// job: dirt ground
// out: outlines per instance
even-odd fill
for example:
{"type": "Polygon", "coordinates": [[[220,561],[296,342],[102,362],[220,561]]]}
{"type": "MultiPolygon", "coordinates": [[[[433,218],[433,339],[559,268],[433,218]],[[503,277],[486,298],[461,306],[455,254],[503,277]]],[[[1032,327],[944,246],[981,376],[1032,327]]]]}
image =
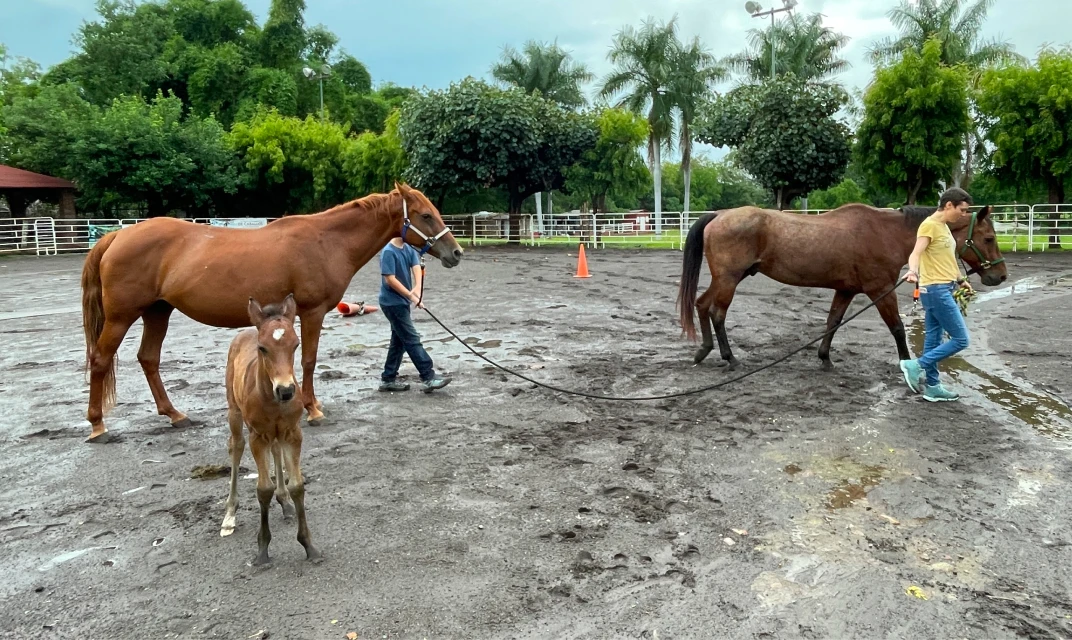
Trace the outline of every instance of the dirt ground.
{"type": "MultiPolygon", "coordinates": [[[[119,443],[89,446],[78,284],[82,256],[0,259],[0,503],[0,638],[343,638],[352,631],[360,638],[1050,638],[1072,637],[1072,454],[1072,325],[1072,255],[1008,254],[1010,283],[988,291],[968,316],[973,345],[948,368],[963,401],[934,406],[909,393],[899,375],[893,340],[873,310],[840,331],[833,344],[834,373],[822,373],[813,349],[741,383],[681,400],[633,403],[585,400],[547,392],[488,368],[419,311],[415,318],[439,370],[454,375],[454,384],[436,394],[376,392],[390,331],[381,313],[352,320],[333,314],[325,325],[316,385],[330,422],[305,429],[304,465],[311,532],[327,560],[312,566],[295,538],[296,526],[273,504],[271,566],[254,569],[258,509],[246,451],[236,533],[219,536],[227,489],[225,477],[193,478],[198,465],[227,465],[224,366],[233,330],[211,329],[176,315],[165,345],[162,374],[175,405],[202,424],[178,431],[157,415],[135,356],[141,327],[134,327],[120,351],[117,406],[106,418],[119,443]]],[[[715,354],[695,368],[673,312],[681,253],[670,251],[590,251],[588,281],[573,278],[577,257],[562,250],[472,249],[456,270],[430,264],[426,300],[432,310],[483,353],[542,381],[597,393],[646,394],[687,389],[727,378],[715,354]]],[[[759,275],[742,284],[728,318],[729,337],[744,368],[761,365],[823,331],[830,292],[784,287],[759,275]]],[[[346,299],[375,301],[378,277],[374,265],[356,276],[346,299]]],[[[922,336],[905,286],[900,301],[917,346],[922,336]]],[[[407,360],[402,371],[415,383],[417,374],[407,360]]]]}

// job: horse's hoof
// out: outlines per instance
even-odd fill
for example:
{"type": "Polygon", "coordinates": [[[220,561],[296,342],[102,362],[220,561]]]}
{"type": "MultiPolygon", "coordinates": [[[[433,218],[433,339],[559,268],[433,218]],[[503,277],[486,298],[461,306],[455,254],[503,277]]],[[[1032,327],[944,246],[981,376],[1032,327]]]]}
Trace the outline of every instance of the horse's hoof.
{"type": "Polygon", "coordinates": [[[323,426],[326,422],[325,415],[321,414],[317,416],[310,415],[307,419],[308,425],[314,427],[319,426],[323,426]]]}
{"type": "Polygon", "coordinates": [[[307,561],[314,564],[319,564],[324,561],[324,557],[320,551],[314,548],[310,547],[307,551],[307,561]]]}
{"type": "Polygon", "coordinates": [[[834,370],[834,366],[830,360],[822,360],[821,365],[821,370],[825,372],[830,372],[834,370]]]}
{"type": "Polygon", "coordinates": [[[251,561],[251,565],[259,567],[269,565],[271,561],[266,552],[257,556],[251,561]]]}
{"type": "Polygon", "coordinates": [[[290,521],[296,517],[296,511],[295,506],[291,503],[287,502],[282,504],[283,515],[285,521],[290,521]]]}
{"type": "Polygon", "coordinates": [[[713,347],[705,346],[701,346],[696,352],[694,356],[694,364],[698,364],[704,360],[707,356],[713,349],[713,347]]]}
{"type": "Polygon", "coordinates": [[[178,429],[186,429],[194,426],[193,421],[188,417],[184,417],[179,420],[172,423],[172,427],[178,429]]]}
{"type": "Polygon", "coordinates": [[[105,431],[99,434],[92,435],[84,441],[87,443],[96,444],[108,444],[121,442],[123,440],[122,436],[108,431],[105,431]]]}
{"type": "Polygon", "coordinates": [[[734,359],[730,359],[732,360],[727,361],[728,371],[734,371],[738,370],[740,364],[738,360],[734,359]]]}

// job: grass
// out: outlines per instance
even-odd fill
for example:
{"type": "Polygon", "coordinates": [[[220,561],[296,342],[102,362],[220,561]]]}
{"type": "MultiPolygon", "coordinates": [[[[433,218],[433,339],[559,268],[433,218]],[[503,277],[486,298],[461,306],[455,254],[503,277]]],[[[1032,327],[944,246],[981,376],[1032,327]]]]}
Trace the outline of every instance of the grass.
{"type": "MultiPolygon", "coordinates": [[[[1003,252],[1012,251],[1017,251],[1028,252],[1030,238],[1025,234],[998,234],[997,238],[1000,250],[1003,252]]],[[[1035,233],[1033,240],[1033,252],[1051,251],[1056,249],[1050,249],[1050,234],[1046,233],[1035,233]]],[[[1072,236],[1066,233],[1061,236],[1062,250],[1072,250],[1072,236]]]]}

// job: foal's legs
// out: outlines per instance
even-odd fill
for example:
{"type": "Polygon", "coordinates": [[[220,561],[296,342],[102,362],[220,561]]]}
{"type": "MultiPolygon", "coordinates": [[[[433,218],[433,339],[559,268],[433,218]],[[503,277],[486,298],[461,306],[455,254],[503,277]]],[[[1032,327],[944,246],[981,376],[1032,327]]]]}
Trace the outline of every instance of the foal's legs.
{"type": "MultiPolygon", "coordinates": [[[[895,291],[891,293],[876,303],[876,307],[896,341],[899,360],[907,360],[912,358],[907,344],[905,328],[901,319],[895,291]]],[[[885,287],[882,291],[868,292],[869,298],[873,301],[885,292],[885,287]]]]}
{"type": "MultiPolygon", "coordinates": [[[[103,437],[107,430],[103,422],[105,395],[113,396],[115,389],[115,379],[113,371],[114,358],[125,335],[137,317],[137,314],[119,319],[109,318],[105,323],[90,360],[90,391],[87,418],[91,425],[91,434],[87,442],[104,441],[103,437]],[[110,388],[106,390],[106,378],[108,379],[107,384],[110,388]]],[[[109,402],[115,397],[108,397],[109,402]]]]}
{"type": "Polygon", "coordinates": [[[829,331],[823,339],[818,350],[818,355],[821,361],[823,371],[833,371],[833,366],[830,360],[829,355],[832,339],[836,331],[830,330],[841,322],[852,300],[856,294],[849,291],[837,291],[832,302],[827,321],[827,331],[829,331]]]}
{"type": "Polygon", "coordinates": [[[298,531],[297,538],[307,552],[307,560],[314,562],[320,562],[323,558],[321,552],[313,545],[307,522],[304,500],[304,481],[300,466],[302,435],[301,429],[296,426],[287,433],[283,447],[287,457],[287,466],[291,474],[290,478],[289,491],[296,507],[298,520],[298,531]]]}
{"type": "Polygon", "coordinates": [[[314,375],[319,341],[324,317],[323,313],[317,312],[313,315],[300,317],[302,360],[302,395],[304,406],[308,413],[308,420],[309,424],[315,424],[323,420],[322,406],[315,397],[314,390],[314,375]]]}
{"type": "Polygon", "coordinates": [[[244,451],[245,443],[243,428],[243,420],[240,410],[234,406],[230,406],[228,413],[228,420],[230,428],[230,435],[228,443],[228,449],[231,459],[230,485],[225,514],[222,525],[220,535],[228,536],[233,533],[235,526],[237,502],[237,483],[240,463],[244,451]]]}
{"type": "Polygon", "coordinates": [[[256,463],[258,473],[257,486],[257,495],[260,507],[260,526],[258,534],[258,556],[253,560],[252,565],[262,565],[269,562],[268,548],[271,538],[269,526],[269,513],[271,501],[275,488],[269,479],[270,471],[268,457],[270,446],[264,437],[252,431],[250,441],[250,449],[256,463]]]}
{"type": "Polygon", "coordinates": [[[191,425],[189,418],[184,414],[176,410],[170,401],[159,374],[159,368],[162,344],[167,332],[170,316],[174,308],[165,302],[158,302],[149,308],[142,316],[144,329],[138,358],[157,406],[158,414],[168,416],[173,426],[186,427],[191,425]]]}
{"type": "MultiPolygon", "coordinates": [[[[290,521],[295,514],[295,508],[288,492],[284,474],[283,463],[282,446],[280,441],[277,437],[273,444],[272,449],[275,465],[275,495],[278,503],[282,507],[285,521],[290,521]]],[[[291,472],[291,478],[293,478],[293,472],[291,472]]],[[[289,463],[286,468],[290,469],[289,463]]]]}

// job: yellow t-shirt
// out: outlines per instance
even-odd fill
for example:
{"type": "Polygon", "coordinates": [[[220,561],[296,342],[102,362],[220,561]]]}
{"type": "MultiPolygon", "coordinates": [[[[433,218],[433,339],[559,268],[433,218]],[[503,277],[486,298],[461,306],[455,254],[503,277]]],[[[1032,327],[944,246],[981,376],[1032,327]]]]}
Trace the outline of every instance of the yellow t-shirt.
{"type": "Polygon", "coordinates": [[[948,225],[938,218],[938,214],[934,214],[926,219],[920,226],[917,233],[917,237],[930,237],[930,243],[921,255],[919,280],[921,286],[953,282],[960,278],[960,270],[956,259],[955,250],[956,244],[948,225]]]}

